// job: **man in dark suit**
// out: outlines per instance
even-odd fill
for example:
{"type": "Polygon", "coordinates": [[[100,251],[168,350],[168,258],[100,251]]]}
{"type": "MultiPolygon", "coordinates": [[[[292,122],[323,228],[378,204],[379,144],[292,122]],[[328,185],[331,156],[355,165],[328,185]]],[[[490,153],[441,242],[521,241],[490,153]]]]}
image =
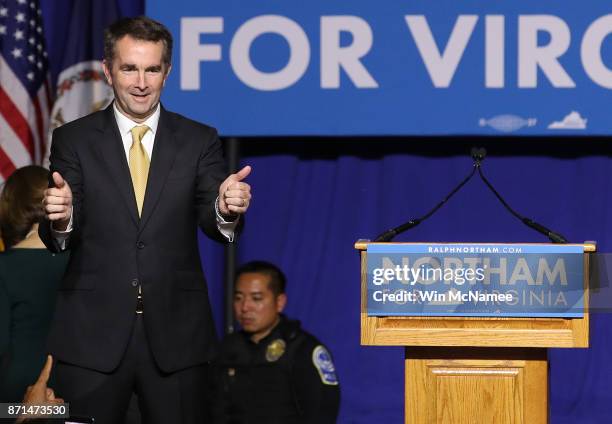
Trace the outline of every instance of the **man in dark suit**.
{"type": "Polygon", "coordinates": [[[71,258],[59,294],[48,346],[58,361],[54,371],[54,390],[70,403],[72,414],[93,416],[97,423],[121,423],[133,391],[137,395],[144,423],[179,423],[204,422],[207,411],[204,402],[208,362],[213,354],[215,337],[206,284],[201,267],[197,239],[198,225],[211,238],[221,241],[232,241],[251,198],[249,185],[242,181],[250,173],[250,166],[227,178],[219,140],[214,129],[165,110],[158,101],[171,67],[172,37],[164,25],[145,17],[118,20],[106,30],[104,72],[114,91],[115,101],[106,109],[55,129],[50,157],[52,181],[43,201],[48,222],[40,226],[40,234],[47,247],[54,251],[71,249],[71,258]]]}

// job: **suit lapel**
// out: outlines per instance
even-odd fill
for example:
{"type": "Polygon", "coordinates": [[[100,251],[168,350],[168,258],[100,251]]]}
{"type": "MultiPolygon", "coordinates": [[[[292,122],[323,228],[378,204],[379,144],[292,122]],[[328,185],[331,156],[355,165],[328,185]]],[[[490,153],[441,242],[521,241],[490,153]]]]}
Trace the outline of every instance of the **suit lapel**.
{"type": "Polygon", "coordinates": [[[103,115],[102,124],[98,129],[101,138],[98,142],[94,143],[101,155],[106,165],[112,180],[117,188],[133,222],[137,225],[139,221],[138,216],[137,207],[128,164],[126,158],[123,144],[114,115],[112,102],[105,110],[103,115]]]}
{"type": "Polygon", "coordinates": [[[153,212],[159,200],[160,195],[165,183],[167,176],[173,165],[177,151],[177,143],[174,137],[174,131],[170,115],[162,106],[157,131],[155,137],[146,190],[142,213],[139,225],[139,232],[141,232],[147,223],[153,212]]]}

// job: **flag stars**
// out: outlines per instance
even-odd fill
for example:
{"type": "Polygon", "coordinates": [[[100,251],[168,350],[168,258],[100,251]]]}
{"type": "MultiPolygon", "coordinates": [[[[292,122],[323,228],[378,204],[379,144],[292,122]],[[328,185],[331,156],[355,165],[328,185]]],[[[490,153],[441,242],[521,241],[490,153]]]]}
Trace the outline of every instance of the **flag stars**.
{"type": "Polygon", "coordinates": [[[0,46],[4,52],[3,54],[9,66],[13,66],[16,74],[28,90],[36,88],[44,81],[48,66],[48,60],[44,40],[42,13],[36,0],[0,0],[0,46]]]}

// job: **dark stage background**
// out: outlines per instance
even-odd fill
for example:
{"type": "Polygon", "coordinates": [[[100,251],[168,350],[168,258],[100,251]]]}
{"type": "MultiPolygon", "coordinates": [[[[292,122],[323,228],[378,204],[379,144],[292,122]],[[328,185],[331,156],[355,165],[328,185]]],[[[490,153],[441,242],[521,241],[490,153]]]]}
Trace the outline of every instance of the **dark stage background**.
{"type": "MultiPolygon", "coordinates": [[[[575,138],[318,138],[240,139],[242,162],[254,167],[248,181],[253,187],[254,197],[244,232],[238,243],[239,262],[260,258],[274,262],[284,268],[289,280],[287,314],[303,321],[303,325],[331,348],[341,382],[342,394],[341,423],[399,423],[403,421],[403,348],[360,347],[359,343],[359,260],[353,244],[357,238],[372,238],[383,230],[424,214],[470,171],[472,164],[469,154],[471,146],[485,146],[489,153],[484,163],[485,174],[510,204],[523,214],[565,235],[572,242],[597,240],[599,252],[609,252],[612,245],[612,164],[609,139],[575,138]]],[[[612,380],[612,342],[609,313],[593,316],[591,349],[551,350],[551,423],[609,423],[611,396],[608,383],[612,380]]],[[[510,215],[476,177],[430,220],[396,239],[404,241],[547,242],[544,237],[527,228],[510,215]]],[[[66,17],[82,0],[42,0],[52,72],[57,75],[62,50],[72,37],[65,23],[66,17]]],[[[223,249],[202,239],[202,256],[216,313],[218,328],[222,329],[223,303],[223,249]]],[[[103,1],[110,8],[114,3],[122,15],[143,13],[143,1],[103,1]]]]}

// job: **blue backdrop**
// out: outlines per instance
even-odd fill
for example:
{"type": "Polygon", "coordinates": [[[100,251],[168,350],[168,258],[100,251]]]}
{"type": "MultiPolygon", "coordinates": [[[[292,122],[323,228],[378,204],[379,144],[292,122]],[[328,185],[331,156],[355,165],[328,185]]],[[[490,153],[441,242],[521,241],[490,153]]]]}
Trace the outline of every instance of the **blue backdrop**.
{"type": "MultiPolygon", "coordinates": [[[[400,423],[403,419],[403,349],[359,346],[359,259],[352,243],[359,238],[371,238],[383,230],[425,213],[449,191],[470,170],[469,147],[475,144],[487,146],[489,155],[484,164],[486,174],[506,199],[520,212],[559,231],[572,241],[598,240],[600,251],[609,252],[612,245],[612,154],[607,139],[581,138],[327,138],[241,139],[243,162],[254,166],[249,180],[255,195],[239,245],[239,260],[264,259],[278,263],[287,273],[289,284],[288,314],[298,319],[332,349],[341,382],[342,392],[341,423],[400,423]]],[[[611,398],[609,387],[612,376],[611,316],[603,314],[593,317],[591,348],[551,351],[551,423],[608,423],[611,398]]],[[[397,239],[408,241],[473,241],[538,242],[547,240],[522,225],[507,213],[479,180],[474,179],[431,219],[397,239]]],[[[222,250],[202,239],[202,254],[219,324],[222,305],[222,250]]],[[[62,50],[53,40],[70,40],[62,25],[48,17],[61,17],[61,7],[69,7],[71,1],[45,0],[43,4],[53,65],[53,53],[62,50]]],[[[122,1],[119,6],[137,11],[139,2],[122,1]]],[[[180,105],[164,97],[166,107],[176,110],[180,105]]]]}
{"type": "Polygon", "coordinates": [[[147,0],[147,13],[168,25],[177,38],[173,71],[166,89],[167,99],[179,112],[211,123],[227,135],[360,135],[487,134],[504,133],[557,135],[561,133],[608,134],[612,128],[605,106],[612,87],[612,16],[607,2],[587,1],[579,4],[549,0],[442,0],[378,1],[314,0],[298,2],[279,0],[173,0],[147,0]]]}

